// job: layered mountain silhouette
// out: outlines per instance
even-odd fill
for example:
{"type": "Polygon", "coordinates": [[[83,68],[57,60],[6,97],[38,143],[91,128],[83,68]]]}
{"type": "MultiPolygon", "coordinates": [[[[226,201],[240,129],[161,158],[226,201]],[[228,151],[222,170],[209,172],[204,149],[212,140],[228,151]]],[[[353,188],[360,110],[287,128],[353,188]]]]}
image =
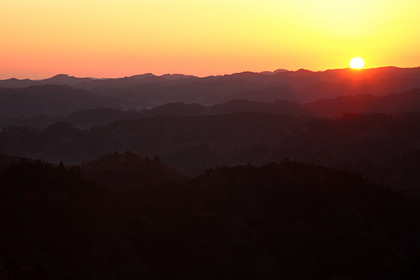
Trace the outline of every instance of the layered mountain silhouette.
{"type": "Polygon", "coordinates": [[[246,72],[221,76],[213,76],[201,78],[183,75],[168,75],[156,76],[152,74],[148,74],[116,79],[102,79],[78,78],[62,74],[48,79],[35,81],[11,79],[0,81],[0,88],[20,88],[32,85],[45,85],[52,84],[67,85],[79,89],[84,89],[96,94],[118,97],[130,101],[131,106],[140,107],[152,107],[173,102],[200,103],[207,106],[225,102],[235,99],[247,99],[254,101],[271,102],[277,100],[296,101],[305,103],[314,101],[323,98],[333,98],[344,95],[357,95],[364,94],[379,95],[402,92],[416,88],[420,88],[420,68],[406,68],[384,67],[379,68],[360,70],[345,69],[329,70],[321,72],[314,72],[306,70],[264,72],[260,73],[246,72]]]}
{"type": "Polygon", "coordinates": [[[321,72],[280,70],[258,73],[249,72],[202,78],[178,74],[157,76],[150,73],[117,79],[93,79],[59,75],[40,81],[9,79],[0,82],[0,279],[335,279],[371,279],[404,280],[419,279],[420,231],[420,68],[405,69],[387,67],[362,70],[339,69],[321,72]]]}
{"type": "Polygon", "coordinates": [[[88,93],[83,90],[77,90],[64,86],[34,86],[29,88],[17,89],[0,89],[0,113],[0,127],[11,126],[26,126],[41,129],[58,122],[67,122],[78,128],[88,129],[96,125],[106,125],[118,120],[136,120],[149,117],[160,116],[207,116],[237,113],[258,112],[262,113],[279,114],[295,117],[314,118],[336,118],[348,114],[396,114],[420,111],[420,89],[415,89],[408,91],[380,96],[366,95],[350,95],[342,96],[331,99],[322,99],[309,103],[302,103],[280,100],[269,102],[250,101],[243,99],[232,100],[224,103],[207,106],[196,103],[173,102],[147,109],[135,110],[125,110],[121,108],[121,99],[100,96],[88,93]]]}
{"type": "Polygon", "coordinates": [[[157,155],[162,161],[192,175],[198,175],[208,168],[226,164],[231,165],[251,163],[258,164],[281,160],[286,157],[296,160],[359,172],[377,181],[396,188],[402,188],[416,196],[420,194],[420,178],[417,171],[420,166],[420,136],[418,128],[420,113],[408,113],[391,115],[379,114],[351,114],[335,119],[327,119],[292,117],[284,115],[253,112],[206,116],[159,116],[143,118],[136,120],[120,120],[108,125],[93,127],[89,130],[79,129],[65,122],[57,123],[42,130],[25,127],[11,126],[3,128],[0,134],[0,154],[6,154],[43,159],[54,162],[78,163],[96,158],[108,153],[131,151],[140,155],[153,158],[157,155]]]}

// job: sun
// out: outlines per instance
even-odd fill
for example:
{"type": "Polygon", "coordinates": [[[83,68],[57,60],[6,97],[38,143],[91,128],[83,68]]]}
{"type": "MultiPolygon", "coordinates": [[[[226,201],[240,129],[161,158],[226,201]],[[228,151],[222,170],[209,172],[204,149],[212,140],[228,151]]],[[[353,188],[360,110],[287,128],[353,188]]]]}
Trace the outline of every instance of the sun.
{"type": "Polygon", "coordinates": [[[354,57],[356,58],[352,58],[349,63],[350,67],[354,69],[359,69],[363,68],[364,64],[364,63],[363,59],[362,59],[358,57],[354,57]]]}

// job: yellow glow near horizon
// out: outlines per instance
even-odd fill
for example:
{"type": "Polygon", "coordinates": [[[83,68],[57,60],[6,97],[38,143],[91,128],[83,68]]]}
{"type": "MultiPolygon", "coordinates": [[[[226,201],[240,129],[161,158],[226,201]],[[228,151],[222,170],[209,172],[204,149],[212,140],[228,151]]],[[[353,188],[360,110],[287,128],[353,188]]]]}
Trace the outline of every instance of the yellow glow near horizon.
{"type": "Polygon", "coordinates": [[[147,0],[77,0],[69,1],[33,0],[2,0],[0,11],[0,30],[2,38],[0,45],[0,79],[12,77],[43,78],[59,73],[66,73],[77,76],[114,77],[150,72],[157,74],[178,73],[201,75],[221,74],[243,71],[262,71],[283,68],[294,70],[301,68],[313,70],[323,70],[331,68],[345,68],[349,57],[357,54],[369,59],[369,67],[393,65],[403,67],[420,66],[420,32],[418,28],[420,24],[420,2],[416,0],[320,0],[316,1],[308,0],[244,0],[240,1],[224,0],[147,0]]]}

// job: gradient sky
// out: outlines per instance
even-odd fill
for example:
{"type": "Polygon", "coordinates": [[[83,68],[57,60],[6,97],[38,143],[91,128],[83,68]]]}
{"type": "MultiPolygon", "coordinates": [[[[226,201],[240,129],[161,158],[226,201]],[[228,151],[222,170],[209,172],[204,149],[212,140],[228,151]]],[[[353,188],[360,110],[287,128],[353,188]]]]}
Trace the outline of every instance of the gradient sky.
{"type": "Polygon", "coordinates": [[[73,0],[69,1],[31,0],[0,0],[0,79],[15,77],[20,78],[45,78],[61,73],[82,77],[120,77],[149,72],[156,74],[179,73],[202,76],[247,71],[270,71],[280,68],[295,70],[302,68],[313,70],[323,70],[335,68],[346,68],[350,59],[355,56],[363,57],[368,68],[382,66],[415,67],[420,65],[420,0],[237,0],[73,0]]]}

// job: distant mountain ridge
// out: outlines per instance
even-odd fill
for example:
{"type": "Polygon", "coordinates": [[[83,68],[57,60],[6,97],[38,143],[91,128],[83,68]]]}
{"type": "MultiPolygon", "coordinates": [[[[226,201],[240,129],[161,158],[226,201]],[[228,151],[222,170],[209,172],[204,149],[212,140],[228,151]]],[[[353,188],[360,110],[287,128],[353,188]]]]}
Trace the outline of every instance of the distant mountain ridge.
{"type": "Polygon", "coordinates": [[[158,76],[150,73],[121,78],[107,79],[79,78],[63,74],[42,80],[20,80],[16,79],[0,80],[0,88],[21,88],[36,85],[58,84],[71,86],[78,89],[84,89],[96,94],[116,97],[125,99],[134,107],[153,107],[173,102],[199,103],[207,106],[225,102],[235,99],[247,99],[251,101],[271,102],[277,100],[283,100],[307,103],[323,98],[333,98],[344,95],[358,95],[362,94],[381,95],[406,91],[416,88],[420,88],[420,67],[412,68],[383,67],[362,70],[338,69],[315,72],[303,69],[296,71],[289,71],[281,69],[271,72],[263,72],[259,73],[249,72],[236,73],[231,75],[200,77],[178,74],[169,74],[158,76]]]}
{"type": "Polygon", "coordinates": [[[60,85],[53,84],[49,85],[33,85],[28,87],[12,89],[8,88],[0,88],[0,115],[9,116],[28,116],[40,114],[47,114],[51,115],[66,114],[83,109],[103,107],[113,104],[117,104],[113,97],[109,97],[99,96],[83,89],[76,89],[66,85],[60,85]]]}

